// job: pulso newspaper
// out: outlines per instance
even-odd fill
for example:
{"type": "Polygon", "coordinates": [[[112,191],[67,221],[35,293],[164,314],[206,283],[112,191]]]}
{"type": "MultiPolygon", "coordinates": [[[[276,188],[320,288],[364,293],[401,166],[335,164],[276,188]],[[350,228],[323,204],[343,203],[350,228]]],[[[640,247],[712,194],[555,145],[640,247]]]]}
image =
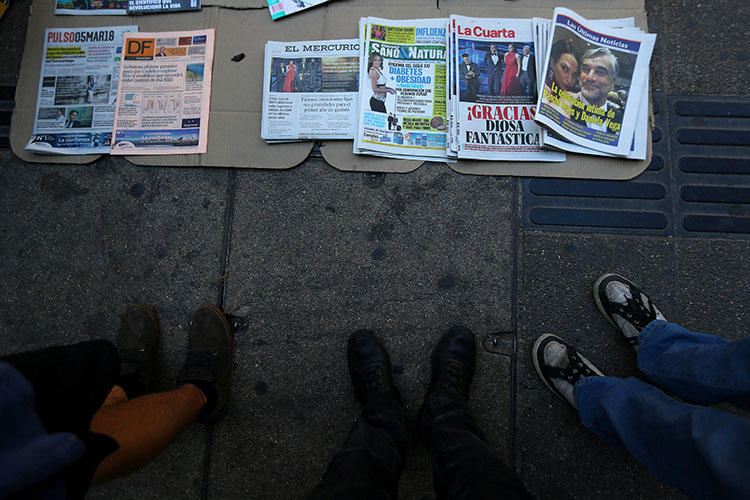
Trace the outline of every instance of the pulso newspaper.
{"type": "Polygon", "coordinates": [[[80,28],[54,28],[46,30],[43,56],[34,121],[33,136],[24,149],[33,153],[71,155],[108,153],[110,149],[118,86],[119,68],[122,55],[122,41],[124,33],[138,31],[138,26],[118,26],[114,27],[80,28]]]}

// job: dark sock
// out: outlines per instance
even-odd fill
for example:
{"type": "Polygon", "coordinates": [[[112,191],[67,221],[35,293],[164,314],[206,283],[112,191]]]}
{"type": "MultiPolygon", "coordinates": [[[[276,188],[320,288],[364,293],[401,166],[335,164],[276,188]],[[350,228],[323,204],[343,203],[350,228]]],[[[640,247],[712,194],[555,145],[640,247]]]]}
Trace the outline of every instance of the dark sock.
{"type": "Polygon", "coordinates": [[[131,399],[144,395],[146,391],[146,387],[143,379],[138,372],[133,372],[133,373],[120,376],[117,385],[121,386],[130,400],[131,399]]]}
{"type": "Polygon", "coordinates": [[[180,385],[191,384],[195,386],[203,393],[206,398],[206,403],[201,412],[202,415],[208,414],[212,410],[216,403],[217,398],[217,394],[213,384],[205,381],[195,380],[181,380],[180,385]]]}

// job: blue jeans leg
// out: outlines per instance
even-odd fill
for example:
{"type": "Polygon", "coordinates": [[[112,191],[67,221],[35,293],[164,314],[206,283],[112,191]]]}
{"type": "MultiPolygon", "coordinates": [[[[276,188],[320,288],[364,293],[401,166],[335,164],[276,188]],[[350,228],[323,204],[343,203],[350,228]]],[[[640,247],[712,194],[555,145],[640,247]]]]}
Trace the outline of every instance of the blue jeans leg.
{"type": "Polygon", "coordinates": [[[750,477],[747,466],[747,459],[750,455],[750,421],[715,409],[692,405],[674,400],[658,389],[635,378],[591,377],[580,380],[574,388],[581,422],[601,439],[615,446],[625,447],[635,458],[657,477],[692,497],[703,498],[750,498],[750,477]]]}
{"type": "Polygon", "coordinates": [[[750,338],[732,341],[714,335],[692,332],[678,325],[663,321],[652,321],[639,336],[640,346],[637,359],[639,369],[655,384],[675,395],[692,403],[708,405],[724,402],[729,402],[746,409],[750,409],[750,338]]]}

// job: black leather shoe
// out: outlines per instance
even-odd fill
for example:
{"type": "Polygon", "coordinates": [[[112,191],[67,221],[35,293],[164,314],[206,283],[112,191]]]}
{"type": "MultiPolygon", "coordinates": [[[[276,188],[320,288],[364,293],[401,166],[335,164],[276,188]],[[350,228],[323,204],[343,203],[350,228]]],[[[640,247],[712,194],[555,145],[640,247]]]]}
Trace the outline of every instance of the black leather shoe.
{"type": "Polygon", "coordinates": [[[474,335],[468,328],[461,326],[454,326],[442,337],[434,349],[432,356],[432,380],[427,396],[437,392],[455,394],[465,399],[469,398],[469,389],[474,375],[476,355],[475,339],[474,335]]]}
{"type": "Polygon", "coordinates": [[[347,354],[349,371],[357,400],[363,405],[371,398],[376,395],[386,393],[393,393],[400,401],[400,396],[393,380],[391,362],[388,353],[383,346],[375,337],[372,331],[366,330],[357,330],[349,337],[347,347],[347,354]]]}
{"type": "Polygon", "coordinates": [[[125,391],[129,398],[141,396],[152,388],[155,371],[159,324],[155,308],[145,304],[137,304],[129,307],[122,316],[121,324],[116,337],[116,343],[120,361],[120,378],[118,383],[125,391]]]}
{"type": "Polygon", "coordinates": [[[231,327],[226,317],[220,308],[216,306],[207,306],[198,310],[194,315],[189,329],[188,350],[185,363],[178,378],[178,385],[192,384],[199,388],[206,396],[207,402],[198,418],[199,422],[208,422],[214,420],[226,405],[229,398],[234,344],[234,339],[231,327]]]}

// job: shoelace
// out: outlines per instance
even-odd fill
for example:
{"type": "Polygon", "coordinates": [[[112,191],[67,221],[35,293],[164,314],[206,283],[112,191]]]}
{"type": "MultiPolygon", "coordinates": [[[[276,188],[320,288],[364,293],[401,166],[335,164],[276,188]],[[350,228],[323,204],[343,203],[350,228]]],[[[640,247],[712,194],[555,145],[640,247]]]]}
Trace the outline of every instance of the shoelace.
{"type": "Polygon", "coordinates": [[[464,368],[462,364],[456,362],[448,361],[444,366],[440,384],[445,388],[458,392],[462,392],[463,390],[462,383],[464,379],[464,368]]]}
{"type": "Polygon", "coordinates": [[[185,363],[182,370],[183,378],[187,375],[200,370],[206,369],[210,371],[213,376],[216,371],[215,357],[213,353],[205,351],[196,351],[190,350],[187,355],[185,363]]]}
{"type": "Polygon", "coordinates": [[[144,369],[141,357],[141,353],[145,351],[145,348],[131,347],[126,348],[121,348],[119,351],[119,355],[121,363],[126,364],[133,364],[137,366],[140,370],[144,369]]]}
{"type": "Polygon", "coordinates": [[[633,298],[628,300],[626,305],[619,305],[617,312],[626,320],[637,326],[635,327],[642,330],[651,321],[656,318],[656,314],[654,306],[649,301],[649,306],[647,309],[640,298],[640,292],[637,291],[633,294],[633,298]]]}
{"type": "Polygon", "coordinates": [[[363,373],[364,389],[367,397],[382,391],[384,387],[381,370],[381,366],[376,364],[366,368],[363,373]]]}

